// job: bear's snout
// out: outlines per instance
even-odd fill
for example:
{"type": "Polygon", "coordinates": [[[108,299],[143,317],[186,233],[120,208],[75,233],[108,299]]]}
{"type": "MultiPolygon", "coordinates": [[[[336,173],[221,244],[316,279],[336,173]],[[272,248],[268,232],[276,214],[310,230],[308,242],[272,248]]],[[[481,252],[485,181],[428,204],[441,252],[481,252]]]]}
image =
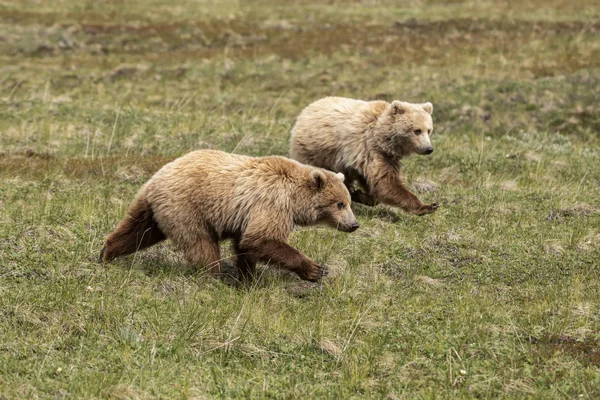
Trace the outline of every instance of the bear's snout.
{"type": "Polygon", "coordinates": [[[427,154],[426,155],[433,153],[434,150],[432,146],[428,146],[430,147],[425,148],[423,152],[423,154],[427,154]]]}
{"type": "Polygon", "coordinates": [[[359,223],[355,221],[355,222],[351,224],[346,226],[340,227],[342,231],[350,233],[355,231],[360,227],[359,223]]]}
{"type": "Polygon", "coordinates": [[[357,230],[360,226],[361,225],[357,222],[353,223],[349,228],[349,232],[353,232],[357,230]]]}

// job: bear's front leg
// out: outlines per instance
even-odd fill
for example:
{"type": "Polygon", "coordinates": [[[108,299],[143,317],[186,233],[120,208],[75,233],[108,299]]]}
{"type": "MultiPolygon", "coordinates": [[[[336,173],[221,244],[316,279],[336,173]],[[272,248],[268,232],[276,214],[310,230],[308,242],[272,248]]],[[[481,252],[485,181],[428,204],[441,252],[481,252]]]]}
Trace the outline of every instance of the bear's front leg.
{"type": "Polygon", "coordinates": [[[405,188],[400,181],[396,182],[391,182],[388,186],[381,189],[375,196],[382,203],[402,208],[406,212],[421,216],[435,212],[439,207],[437,203],[429,205],[424,204],[418,197],[405,188]]]}
{"type": "Polygon", "coordinates": [[[262,238],[260,239],[251,239],[247,238],[241,240],[240,247],[240,251],[247,257],[253,260],[259,260],[268,263],[273,263],[281,267],[297,273],[301,279],[315,282],[327,275],[327,266],[320,266],[299,251],[290,246],[286,243],[278,240],[262,238]]]}
{"type": "Polygon", "coordinates": [[[256,266],[256,262],[250,255],[243,251],[238,240],[234,241],[234,248],[236,255],[236,264],[240,277],[240,281],[244,282],[249,281],[253,278],[255,272],[256,266]]]}
{"type": "Polygon", "coordinates": [[[438,204],[434,203],[430,205],[426,205],[415,195],[408,190],[404,185],[398,170],[392,166],[384,164],[374,175],[370,185],[371,189],[371,195],[376,198],[379,202],[389,205],[399,207],[409,213],[420,215],[425,215],[435,212],[438,208],[438,204]]]}

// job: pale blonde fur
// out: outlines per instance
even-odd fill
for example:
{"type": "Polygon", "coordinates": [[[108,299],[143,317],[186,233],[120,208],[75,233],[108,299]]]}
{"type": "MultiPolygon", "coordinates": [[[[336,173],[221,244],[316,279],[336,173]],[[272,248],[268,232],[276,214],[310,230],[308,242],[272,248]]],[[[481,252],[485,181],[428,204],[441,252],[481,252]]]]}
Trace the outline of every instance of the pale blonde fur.
{"type": "Polygon", "coordinates": [[[428,154],[433,151],[429,137],[433,128],[431,114],[433,110],[431,103],[414,104],[405,102],[366,101],[336,97],[328,97],[310,104],[300,114],[292,131],[290,150],[291,157],[301,162],[335,171],[344,173],[347,178],[346,182],[350,188],[354,179],[366,188],[367,193],[353,193],[353,199],[367,204],[381,202],[401,207],[409,212],[421,215],[435,211],[437,205],[426,206],[404,187],[399,170],[399,160],[413,153],[428,154]]]}

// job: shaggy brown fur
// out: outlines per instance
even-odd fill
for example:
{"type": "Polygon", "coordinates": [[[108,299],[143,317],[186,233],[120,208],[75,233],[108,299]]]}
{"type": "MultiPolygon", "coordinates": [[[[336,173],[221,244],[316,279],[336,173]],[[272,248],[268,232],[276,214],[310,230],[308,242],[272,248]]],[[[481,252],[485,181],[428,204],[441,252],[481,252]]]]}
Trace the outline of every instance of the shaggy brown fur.
{"type": "Polygon", "coordinates": [[[183,252],[188,262],[205,266],[215,273],[219,273],[220,250],[219,240],[232,238],[237,256],[237,267],[242,277],[251,277],[258,261],[273,263],[296,273],[304,280],[316,281],[325,274],[325,268],[320,266],[286,243],[289,235],[296,225],[308,225],[324,223],[346,232],[355,231],[359,226],[350,207],[351,197],[343,182],[343,175],[304,165],[283,157],[269,157],[255,158],[209,150],[202,150],[190,153],[164,166],[139,191],[126,217],[108,237],[100,255],[101,261],[108,261],[150,246],[168,237],[183,252]]]}
{"type": "Polygon", "coordinates": [[[305,108],[299,116],[293,129],[290,150],[291,157],[301,162],[345,174],[347,178],[345,182],[352,194],[353,201],[373,206],[379,202],[399,207],[408,212],[420,215],[432,213],[438,208],[437,204],[425,205],[405,187],[399,168],[399,161],[410,154],[429,154],[434,151],[429,138],[433,127],[431,115],[432,103],[414,104],[397,101],[390,103],[383,101],[368,102],[338,97],[329,97],[317,101],[305,108]],[[358,183],[366,192],[353,189],[353,183],[358,183]]]}
{"type": "Polygon", "coordinates": [[[105,260],[108,261],[120,256],[127,255],[151,246],[166,239],[166,237],[157,224],[153,217],[153,212],[148,201],[141,199],[136,199],[128,211],[128,215],[121,221],[102,250],[100,256],[100,262],[105,260]]]}

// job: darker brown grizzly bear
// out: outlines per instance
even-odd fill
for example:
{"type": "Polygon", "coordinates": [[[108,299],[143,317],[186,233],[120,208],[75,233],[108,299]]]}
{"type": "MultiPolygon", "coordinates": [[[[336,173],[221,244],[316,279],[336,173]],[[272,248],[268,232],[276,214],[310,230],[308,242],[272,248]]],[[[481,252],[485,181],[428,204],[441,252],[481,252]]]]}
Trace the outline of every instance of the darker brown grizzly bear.
{"type": "Polygon", "coordinates": [[[351,232],[360,227],[350,207],[351,197],[343,182],[343,175],[301,164],[293,160],[277,156],[256,158],[210,150],[201,150],[189,153],[164,166],[140,189],[126,216],[108,237],[100,255],[100,261],[106,261],[135,252],[169,238],[183,253],[188,263],[204,265],[214,273],[220,273],[220,240],[232,238],[237,256],[236,264],[243,279],[251,276],[258,261],[275,264],[298,274],[303,280],[318,281],[327,270],[287,244],[287,240],[295,225],[303,226],[324,223],[342,231],[351,232]]]}

